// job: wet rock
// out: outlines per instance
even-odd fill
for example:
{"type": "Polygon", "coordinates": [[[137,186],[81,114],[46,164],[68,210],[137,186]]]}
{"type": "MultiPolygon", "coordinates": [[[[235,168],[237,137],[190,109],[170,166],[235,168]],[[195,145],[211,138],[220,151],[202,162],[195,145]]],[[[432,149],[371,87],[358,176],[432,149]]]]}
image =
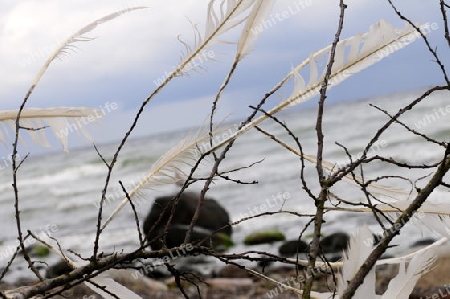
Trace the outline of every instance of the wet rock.
{"type": "Polygon", "coordinates": [[[432,238],[424,238],[426,239],[422,239],[415,242],[409,247],[413,248],[414,247],[425,246],[433,244],[436,240],[432,238]]]}
{"type": "MultiPolygon", "coordinates": [[[[204,246],[209,246],[213,248],[218,251],[224,251],[230,247],[230,237],[225,238],[226,235],[221,233],[212,235],[214,231],[198,227],[194,227],[191,233],[191,240],[197,244],[200,244],[204,246]]],[[[167,230],[166,242],[167,248],[172,248],[176,247],[183,246],[185,237],[189,229],[189,225],[173,225],[167,230]]],[[[161,241],[157,241],[152,243],[152,249],[156,250],[160,250],[162,246],[161,241]]],[[[158,230],[162,236],[165,229],[158,230]]]]}
{"type": "MultiPolygon", "coordinates": [[[[209,243],[203,245],[220,246],[227,247],[231,238],[224,239],[224,236],[230,237],[232,234],[232,226],[227,226],[230,222],[229,214],[218,202],[210,198],[205,198],[203,205],[201,208],[200,216],[190,238],[193,243],[207,238],[209,243]],[[211,238],[208,238],[213,232],[225,226],[220,232],[222,235],[215,235],[211,238]]],[[[184,192],[180,197],[179,201],[175,209],[174,215],[166,237],[166,244],[168,248],[180,246],[184,242],[185,236],[195,212],[199,199],[199,194],[188,192],[184,192]]],[[[162,249],[162,239],[157,237],[162,235],[166,224],[172,212],[174,195],[169,196],[157,197],[144,222],[143,228],[147,240],[150,244],[152,249],[157,250],[162,249]],[[157,221],[161,215],[161,220],[155,227],[151,233],[150,230],[157,221]]]]}
{"type": "Polygon", "coordinates": [[[72,271],[72,268],[67,264],[65,260],[61,259],[60,261],[53,265],[48,268],[45,275],[47,279],[48,278],[52,278],[68,273],[72,271]]]}
{"type": "Polygon", "coordinates": [[[278,251],[280,255],[281,256],[288,257],[296,255],[298,253],[306,253],[309,247],[307,243],[301,240],[291,240],[285,242],[279,247],[278,251]]]}
{"type": "Polygon", "coordinates": [[[341,232],[337,232],[332,234],[321,239],[319,245],[323,253],[340,253],[347,248],[350,237],[345,233],[341,232]]]}

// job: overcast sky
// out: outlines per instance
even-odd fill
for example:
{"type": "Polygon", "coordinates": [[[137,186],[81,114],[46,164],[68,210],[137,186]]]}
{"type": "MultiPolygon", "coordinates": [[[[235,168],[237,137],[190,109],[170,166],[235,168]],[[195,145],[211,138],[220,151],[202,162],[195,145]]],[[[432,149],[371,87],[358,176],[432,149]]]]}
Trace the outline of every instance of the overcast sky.
{"type": "MultiPolygon", "coordinates": [[[[117,108],[108,112],[100,127],[89,128],[96,140],[101,142],[119,139],[129,127],[140,104],[156,87],[155,82],[178,63],[184,47],[177,41],[178,34],[189,44],[194,45],[194,33],[189,22],[197,24],[202,34],[204,29],[207,0],[169,0],[161,1],[139,0],[126,1],[112,0],[67,0],[63,1],[51,0],[30,1],[2,0],[0,6],[0,109],[17,109],[35,75],[47,57],[58,44],[80,28],[94,20],[112,12],[135,6],[147,6],[148,9],[131,12],[98,27],[87,35],[96,40],[75,44],[78,48],[52,64],[33,94],[27,107],[85,106],[104,109],[108,102],[116,104],[117,108]]],[[[219,107],[219,116],[243,117],[250,111],[248,105],[257,101],[289,72],[291,66],[298,64],[314,52],[332,43],[338,20],[338,1],[322,0],[278,0],[271,16],[276,21],[263,32],[252,54],[245,59],[233,79],[219,107]],[[275,16],[288,10],[282,21],[275,16]]],[[[201,63],[207,71],[191,72],[189,77],[175,78],[148,106],[134,134],[138,136],[202,124],[210,110],[210,104],[233,58],[235,45],[213,48],[215,61],[201,63]]],[[[443,78],[421,40],[397,52],[332,89],[329,94],[329,102],[346,101],[421,88],[443,83],[443,78]]],[[[367,30],[370,25],[384,19],[400,29],[403,24],[384,0],[347,0],[346,17],[342,39],[367,30]]],[[[400,8],[413,22],[436,23],[437,29],[429,34],[430,41],[446,63],[450,62],[443,36],[443,27],[437,0],[410,0],[401,2],[400,8]]],[[[239,34],[239,28],[223,37],[233,42],[239,34]]],[[[71,146],[90,143],[70,137],[71,146]]],[[[0,154],[6,154],[8,149],[0,148],[0,154]]],[[[282,93],[273,100],[290,95],[282,93]]]]}

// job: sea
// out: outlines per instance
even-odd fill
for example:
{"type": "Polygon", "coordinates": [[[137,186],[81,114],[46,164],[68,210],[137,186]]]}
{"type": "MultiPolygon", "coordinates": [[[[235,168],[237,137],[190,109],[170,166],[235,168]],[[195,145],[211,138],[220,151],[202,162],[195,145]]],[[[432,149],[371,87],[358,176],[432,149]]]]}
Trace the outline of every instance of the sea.
{"type": "MultiPolygon", "coordinates": [[[[88,258],[92,253],[98,214],[98,206],[107,171],[106,167],[92,147],[70,149],[70,153],[60,152],[30,156],[21,167],[18,177],[22,231],[29,230],[48,241],[48,235],[57,240],[64,250],[70,249],[88,258]]],[[[234,221],[266,211],[293,211],[300,214],[312,214],[315,210],[314,202],[304,190],[300,177],[302,165],[299,157],[256,130],[251,130],[237,140],[219,169],[233,179],[247,184],[216,178],[206,196],[215,199],[229,212],[230,218],[234,221]]],[[[381,126],[389,120],[389,116],[372,106],[377,106],[392,115],[426,90],[418,90],[327,105],[323,120],[325,140],[324,159],[336,167],[348,164],[347,150],[354,158],[360,156],[365,146],[381,126]]],[[[183,130],[130,139],[121,153],[111,179],[107,203],[104,208],[103,219],[109,216],[123,198],[119,179],[129,191],[148,173],[156,160],[188,135],[196,132],[195,127],[183,130]]],[[[369,156],[377,155],[417,165],[437,163],[443,156],[443,148],[427,141],[398,124],[393,124],[370,149],[369,156]]],[[[442,91],[434,93],[401,117],[400,121],[415,130],[439,141],[450,142],[450,93],[442,91]]],[[[278,213],[245,221],[234,226],[233,239],[235,245],[228,252],[258,250],[276,253],[280,243],[251,246],[243,245],[245,235],[262,230],[278,230],[284,233],[287,239],[296,239],[310,219],[286,213],[278,213]]],[[[0,217],[2,224],[0,235],[0,270],[7,265],[18,243],[11,173],[4,159],[0,173],[0,217]]],[[[356,172],[367,180],[379,178],[378,183],[394,188],[410,191],[413,185],[422,188],[434,170],[399,168],[384,162],[372,162],[356,172]],[[409,180],[397,178],[401,176],[409,180]]],[[[135,218],[128,204],[107,227],[100,237],[100,252],[126,252],[134,250],[139,244],[135,218]]],[[[317,155],[317,137],[315,129],[317,106],[304,109],[291,109],[277,116],[298,138],[305,154],[317,155]]],[[[365,224],[375,233],[381,234],[382,230],[371,213],[332,211],[325,213],[324,235],[339,232],[353,233],[365,224]]],[[[408,251],[413,243],[422,239],[439,237],[422,225],[408,224],[393,241],[394,246],[388,251],[392,255],[398,255],[408,251]]],[[[136,202],[137,213],[142,224],[156,197],[173,194],[180,189],[176,184],[155,186],[141,190],[136,202]]],[[[366,201],[364,194],[349,180],[344,180],[332,187],[331,191],[343,199],[354,202],[366,201]]],[[[271,120],[266,120],[260,127],[296,149],[296,144],[283,127],[271,120]]],[[[32,275],[20,255],[13,263],[5,279],[10,281],[32,275]]],[[[304,172],[305,181],[312,193],[317,194],[319,189],[317,172],[314,164],[306,161],[304,172]]],[[[118,142],[97,145],[104,157],[109,160],[118,146],[118,142]]],[[[449,191],[439,187],[430,197],[433,202],[446,202],[450,197],[449,191]]],[[[196,177],[207,176],[213,164],[213,158],[203,162],[196,177]]],[[[222,137],[218,136],[215,142],[233,131],[240,120],[225,124],[222,137]]],[[[50,265],[60,258],[52,252],[49,257],[40,259],[50,265]]],[[[199,192],[205,182],[199,181],[188,188],[193,191],[199,192]]],[[[303,234],[307,242],[313,229],[310,225],[303,234]]],[[[220,265],[214,260],[208,260],[208,268],[220,265]]],[[[398,195],[400,199],[413,199],[408,195],[398,195]]],[[[396,200],[379,195],[382,200],[396,200]]]]}

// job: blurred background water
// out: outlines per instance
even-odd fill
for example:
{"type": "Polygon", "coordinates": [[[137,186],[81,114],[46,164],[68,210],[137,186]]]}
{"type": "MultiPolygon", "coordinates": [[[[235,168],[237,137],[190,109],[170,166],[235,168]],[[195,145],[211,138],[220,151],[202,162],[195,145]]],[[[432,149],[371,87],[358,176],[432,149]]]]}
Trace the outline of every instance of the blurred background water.
{"type": "MultiPolygon", "coordinates": [[[[21,168],[19,175],[20,205],[23,231],[30,230],[38,234],[52,224],[58,228],[51,235],[58,239],[63,248],[71,249],[85,256],[92,255],[98,210],[95,204],[99,201],[105,180],[106,168],[92,147],[80,149],[70,149],[70,153],[54,152],[50,154],[31,156],[21,168]]],[[[305,213],[314,213],[314,204],[303,190],[300,180],[300,159],[257,131],[253,130],[247,133],[235,143],[221,167],[221,171],[249,165],[262,159],[262,163],[230,175],[242,181],[259,181],[254,185],[238,185],[229,181],[216,180],[207,195],[217,200],[227,209],[234,221],[268,201],[274,204],[269,210],[275,211],[281,208],[280,202],[273,199],[281,192],[289,195],[282,209],[305,213]]],[[[347,163],[346,153],[335,142],[345,145],[353,155],[359,154],[378,129],[388,120],[387,116],[368,105],[372,103],[394,113],[422,92],[412,92],[336,104],[326,107],[324,118],[325,148],[325,159],[331,163],[347,163]]],[[[135,185],[158,158],[185,136],[193,132],[190,127],[185,130],[130,140],[122,151],[113,175],[108,195],[115,200],[104,207],[104,217],[110,214],[122,198],[119,179],[127,186],[135,185]]],[[[442,158],[443,150],[395,124],[384,134],[369,153],[416,164],[437,162],[442,158]]],[[[429,134],[435,139],[449,141],[450,108],[449,93],[441,92],[432,95],[414,109],[405,113],[401,120],[420,132],[429,134]]],[[[237,245],[230,250],[234,252],[250,249],[242,244],[245,235],[260,229],[278,229],[285,233],[288,239],[296,238],[308,219],[285,214],[280,214],[253,219],[235,226],[233,238],[237,245]]],[[[138,245],[138,237],[131,207],[127,206],[102,234],[100,245],[102,251],[131,251],[138,245]]],[[[3,166],[0,175],[0,215],[2,223],[0,252],[6,252],[11,245],[17,245],[17,233],[14,212],[11,170],[3,166]]],[[[315,127],[316,107],[302,110],[297,110],[278,115],[300,139],[305,153],[315,155],[317,146],[315,127]]],[[[328,212],[325,217],[324,233],[329,234],[337,231],[352,232],[365,223],[376,233],[382,232],[371,214],[339,212],[328,212]]],[[[365,167],[364,176],[370,178],[386,175],[402,175],[414,180],[432,171],[399,169],[385,163],[374,163],[365,167]]],[[[142,222],[156,197],[178,191],[175,185],[167,185],[144,191],[140,194],[137,209],[142,222]]],[[[403,251],[412,243],[425,236],[432,236],[430,232],[409,224],[394,241],[399,245],[390,251],[394,254],[403,251]]],[[[348,200],[359,200],[363,198],[360,191],[347,182],[342,182],[333,187],[333,191],[348,200]]],[[[283,129],[273,121],[267,120],[261,127],[295,147],[294,143],[283,129]]],[[[314,164],[306,164],[305,176],[313,193],[318,191],[317,176],[314,164]]],[[[22,261],[13,263],[13,272],[6,279],[22,276],[29,272],[22,261]]],[[[104,157],[110,157],[117,147],[117,142],[98,146],[104,157]]],[[[432,194],[432,200],[439,202],[448,201],[449,195],[447,191],[439,189],[432,194]]],[[[381,181],[395,188],[409,188],[408,184],[400,180],[381,181]]],[[[276,244],[251,248],[277,252],[276,244]]],[[[199,172],[206,175],[212,163],[205,163],[199,172]]],[[[199,191],[204,183],[196,183],[189,189],[199,191]]],[[[0,259],[0,268],[5,267],[10,257],[0,259]]],[[[4,159],[2,165],[7,167],[8,161],[4,159]]],[[[52,262],[57,258],[53,255],[48,261],[52,262]]]]}

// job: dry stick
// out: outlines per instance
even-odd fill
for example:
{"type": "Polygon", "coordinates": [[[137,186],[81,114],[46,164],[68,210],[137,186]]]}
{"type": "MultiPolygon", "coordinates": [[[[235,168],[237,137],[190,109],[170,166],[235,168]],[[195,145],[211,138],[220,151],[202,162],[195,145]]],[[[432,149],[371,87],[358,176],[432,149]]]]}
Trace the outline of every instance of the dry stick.
{"type": "MultiPolygon", "coordinates": [[[[168,208],[172,205],[171,213],[164,228],[163,234],[162,241],[163,246],[165,247],[167,233],[175,213],[181,195],[188,186],[193,183],[190,182],[195,172],[200,165],[201,161],[212,152],[208,151],[203,153],[191,169],[189,174],[184,183],[179,191],[169,203],[169,204],[165,206],[162,212],[156,222],[152,226],[150,230],[145,233],[149,234],[155,229],[162,219],[164,214],[168,208]]],[[[251,115],[248,120],[249,122],[253,116],[251,115]]],[[[184,242],[188,244],[188,241],[184,242]]],[[[204,180],[208,180],[208,178],[204,180]]]]}
{"type": "Polygon", "coordinates": [[[448,21],[447,19],[447,15],[445,7],[446,4],[445,4],[444,0],[440,0],[440,8],[443,20],[445,33],[444,36],[447,41],[447,42],[450,48],[450,37],[448,21]]]}
{"type": "MultiPolygon", "coordinates": [[[[365,197],[368,203],[368,204],[361,203],[356,205],[360,205],[367,206],[370,208],[373,215],[380,226],[384,231],[385,227],[382,222],[377,213],[380,213],[380,212],[372,203],[371,198],[381,201],[375,196],[367,189],[371,184],[373,182],[378,182],[379,178],[373,180],[369,180],[365,181],[363,167],[362,163],[360,166],[360,180],[358,180],[353,170],[351,173],[354,182],[359,186],[365,197]]],[[[336,143],[337,145],[343,148],[351,163],[353,163],[351,154],[345,146],[337,142],[336,143]]],[[[340,202],[345,202],[330,191],[329,195],[335,198],[340,202]]],[[[381,212],[382,216],[390,222],[388,218],[381,212]]]]}
{"type": "Polygon", "coordinates": [[[186,244],[190,242],[191,234],[196,223],[197,222],[200,215],[200,211],[202,206],[203,206],[204,201],[206,192],[209,190],[209,187],[217,173],[218,173],[218,169],[219,165],[225,158],[226,154],[230,148],[231,148],[234,143],[233,139],[226,147],[222,152],[221,154],[216,160],[213,166],[209,176],[207,180],[205,182],[204,186],[201,191],[199,200],[193,217],[189,226],[189,228],[186,234],[184,241],[186,244]]]}
{"type": "MultiPolygon", "coordinates": [[[[409,127],[409,126],[402,122],[397,119],[394,121],[403,127],[408,131],[424,139],[429,142],[437,144],[445,148],[445,142],[440,142],[433,139],[424,134],[421,133],[409,127]]],[[[372,107],[380,111],[386,115],[390,118],[393,118],[393,116],[387,111],[375,105],[371,104],[368,104],[372,107]]]]}
{"type": "MultiPolygon", "coordinates": [[[[200,215],[200,210],[204,202],[204,198],[207,191],[212,182],[214,177],[218,172],[218,168],[222,160],[225,159],[226,153],[230,150],[234,143],[236,139],[229,140],[229,142],[221,153],[221,155],[216,159],[209,176],[205,183],[203,188],[201,191],[199,201],[197,205],[196,210],[192,219],[187,233],[185,238],[184,243],[189,243],[192,231],[200,215]]],[[[245,121],[241,123],[237,130],[239,130],[252,120],[257,114],[257,110],[261,108],[265,103],[267,99],[281,87],[281,84],[267,93],[266,93],[252,113],[248,117],[245,121]]],[[[207,152],[206,151],[205,155],[209,154],[213,150],[211,150],[207,152]]]]}
{"type": "Polygon", "coordinates": [[[367,154],[370,149],[373,145],[380,137],[400,116],[414,107],[427,97],[436,91],[445,90],[450,90],[450,86],[436,86],[426,91],[419,97],[409,104],[402,108],[391,118],[376,132],[374,136],[369,142],[360,158],[356,160],[346,168],[342,168],[329,178],[330,184],[331,185],[339,181],[345,176],[358,167],[361,163],[367,159],[367,154]]]}
{"type": "Polygon", "coordinates": [[[122,190],[125,194],[127,199],[130,204],[134,214],[135,220],[136,225],[139,239],[140,245],[140,246],[144,246],[144,239],[141,232],[139,222],[139,218],[137,214],[135,206],[130,197],[129,194],[123,184],[122,181],[119,181],[120,187],[121,185],[122,190]]]}
{"type": "MultiPolygon", "coordinates": [[[[188,182],[192,179],[195,172],[200,165],[201,161],[211,153],[208,151],[203,153],[191,169],[189,174],[181,188],[179,192],[175,196],[169,203],[169,204],[164,207],[163,211],[157,220],[153,225],[148,233],[146,232],[148,234],[153,231],[162,219],[164,214],[173,201],[173,203],[170,215],[164,228],[163,234],[162,243],[165,249],[166,243],[166,238],[170,225],[175,214],[176,209],[180,199],[181,195],[187,187],[192,183],[188,182]]],[[[189,239],[187,242],[185,237],[185,244],[189,243],[189,239]]],[[[189,230],[187,234],[189,236],[189,230]]]]}
{"type": "MultiPolygon", "coordinates": [[[[176,247],[169,250],[152,251],[152,252],[142,250],[142,248],[130,253],[117,253],[91,262],[74,270],[67,274],[40,282],[35,285],[22,287],[18,289],[9,291],[16,294],[20,294],[26,299],[46,292],[60,286],[66,285],[75,281],[78,281],[74,284],[78,284],[96,276],[117,264],[130,261],[141,258],[145,259],[148,258],[161,258],[169,254],[174,255],[183,248],[179,247],[176,247]]],[[[210,251],[200,247],[195,247],[188,253],[197,254],[206,254],[210,251]]]]}
{"type": "MultiPolygon", "coordinates": [[[[254,25],[254,21],[258,12],[262,5],[257,4],[254,4],[257,10],[250,13],[248,22],[251,23],[246,23],[244,27],[244,31],[241,36],[238,42],[236,54],[231,67],[220,88],[213,102],[211,111],[210,122],[210,144],[213,148],[212,132],[213,120],[214,114],[216,110],[218,101],[219,101],[225,89],[228,85],[232,76],[236,70],[239,63],[246,55],[244,50],[247,45],[249,35],[248,33],[250,28],[247,28],[247,25],[254,25]],[[254,12],[257,14],[253,15],[253,13],[254,12]],[[260,8],[256,7],[258,5],[260,8]],[[244,39],[241,38],[244,37],[244,39]]],[[[283,79],[282,83],[275,88],[276,89],[280,88],[284,81],[283,79]]],[[[217,159],[215,152],[213,152],[214,159],[217,159]]],[[[289,75],[285,80],[290,77],[289,75]]]]}
{"type": "MultiPolygon", "coordinates": [[[[304,175],[305,165],[305,158],[302,146],[297,136],[282,122],[275,116],[270,114],[266,111],[262,109],[257,109],[264,113],[268,117],[273,120],[283,128],[294,140],[296,144],[299,149],[298,153],[285,143],[280,140],[273,135],[260,128],[257,126],[255,126],[256,129],[285,148],[292,152],[296,154],[300,157],[301,166],[300,177],[302,183],[302,187],[313,200],[316,200],[316,198],[307,185],[306,180],[304,175]]],[[[251,106],[251,108],[256,109],[255,107],[251,106]]]]}
{"type": "Polygon", "coordinates": [[[351,299],[356,290],[363,282],[365,277],[388,247],[392,239],[399,233],[401,228],[409,221],[412,216],[421,206],[427,199],[434,189],[439,186],[443,178],[450,168],[450,143],[445,152],[444,158],[433,176],[428,183],[418,194],[411,204],[397,219],[392,227],[388,230],[386,235],[380,242],[378,246],[374,249],[353,278],[349,281],[347,289],[345,290],[341,299],[351,299]]]}
{"type": "MultiPolygon", "coordinates": [[[[284,258],[265,252],[257,251],[253,250],[239,253],[231,254],[222,254],[210,252],[205,251],[204,255],[209,255],[217,258],[221,260],[225,260],[229,262],[232,260],[246,259],[244,260],[252,261],[267,260],[267,258],[253,257],[247,255],[255,254],[264,255],[270,257],[274,261],[281,262],[287,264],[291,264],[304,267],[307,267],[309,262],[306,260],[301,260],[290,258],[284,258]]],[[[396,264],[404,260],[409,260],[418,255],[432,248],[444,244],[448,239],[447,237],[443,237],[427,246],[405,255],[395,258],[380,259],[376,261],[376,265],[396,264]]],[[[335,271],[343,267],[343,261],[338,261],[336,262],[316,262],[315,266],[324,272],[327,271],[335,271]]]]}
{"type": "Polygon", "coordinates": [[[20,123],[20,118],[23,111],[27,102],[29,97],[34,89],[35,85],[34,83],[28,91],[19,109],[15,122],[15,139],[13,145],[13,153],[11,159],[12,161],[13,185],[15,201],[14,205],[15,209],[15,213],[16,225],[18,233],[18,239],[20,243],[20,246],[24,254],[24,258],[28,264],[29,267],[36,276],[42,281],[44,280],[37,269],[35,268],[31,259],[25,249],[23,236],[21,228],[20,212],[19,205],[19,198],[17,180],[17,173],[20,167],[25,160],[29,154],[27,154],[20,162],[17,166],[16,160],[18,152],[17,150],[19,137],[19,132],[21,128],[20,123]]]}
{"type": "MultiPolygon", "coordinates": [[[[217,104],[220,99],[223,92],[228,85],[230,80],[234,73],[240,60],[235,60],[232,66],[220,88],[213,102],[211,111],[210,120],[209,134],[210,138],[210,144],[212,148],[213,146],[213,119],[215,112],[217,108],[217,104]]],[[[216,161],[217,158],[215,152],[213,152],[213,155],[216,161]]]]}
{"type": "Polygon", "coordinates": [[[324,137],[322,129],[322,121],[324,110],[324,103],[327,96],[327,89],[328,83],[335,57],[335,52],[343,27],[344,15],[346,7],[347,7],[343,0],[339,0],[340,12],[338,28],[333,42],[331,48],[330,59],[327,68],[325,77],[320,90],[320,95],[318,112],[316,126],[318,148],[317,151],[317,163],[316,167],[321,188],[318,198],[315,202],[316,208],[316,214],[314,224],[314,231],[313,238],[310,245],[310,249],[308,257],[309,262],[306,274],[307,279],[306,280],[302,297],[304,299],[309,299],[311,293],[312,285],[314,278],[313,271],[319,251],[319,242],[323,220],[324,210],[324,204],[328,197],[329,182],[325,180],[322,163],[323,159],[323,155],[324,137]]]}
{"type": "Polygon", "coordinates": [[[396,7],[393,3],[392,0],[387,0],[395,12],[399,17],[401,19],[405,21],[411,25],[417,32],[419,32],[427,47],[429,51],[434,57],[442,72],[445,80],[448,86],[450,86],[450,81],[447,75],[444,64],[441,61],[438,56],[436,51],[432,48],[427,38],[418,27],[401,13],[396,7]]]}
{"type": "Polygon", "coordinates": [[[252,216],[244,217],[236,221],[229,224],[223,226],[211,233],[211,235],[206,237],[197,243],[202,244],[208,239],[217,233],[230,226],[233,226],[248,220],[261,217],[262,216],[269,216],[277,214],[287,214],[294,215],[298,217],[314,217],[314,215],[308,214],[303,214],[293,211],[280,210],[271,212],[264,212],[253,215],[252,216]]]}
{"type": "Polygon", "coordinates": [[[364,162],[364,163],[368,163],[375,160],[379,160],[379,161],[394,165],[401,168],[415,169],[419,169],[436,168],[439,164],[440,163],[426,164],[418,165],[414,165],[406,163],[396,161],[392,158],[387,158],[377,155],[374,156],[369,158],[367,158],[364,162]]]}
{"type": "MultiPolygon", "coordinates": [[[[257,126],[254,127],[260,132],[268,137],[272,140],[279,144],[281,146],[295,154],[295,155],[300,157],[302,160],[302,164],[301,173],[300,177],[302,182],[303,188],[311,198],[315,201],[317,198],[307,186],[306,180],[304,176],[304,172],[305,166],[304,160],[307,160],[312,163],[316,163],[315,161],[310,159],[306,159],[307,155],[303,153],[301,146],[300,147],[300,151],[295,150],[295,149],[272,134],[271,134],[257,126]]],[[[270,117],[273,117],[269,114],[266,114],[270,117]]]]}
{"type": "Polygon", "coordinates": [[[241,0],[235,6],[230,12],[230,13],[209,37],[205,40],[201,46],[186,59],[163,81],[141,105],[130,128],[126,133],[113,156],[111,163],[107,164],[108,172],[105,179],[105,184],[102,193],[102,197],[98,213],[96,235],[94,243],[94,248],[93,257],[96,258],[98,253],[100,235],[102,231],[101,227],[103,207],[106,198],[106,194],[114,166],[122,149],[136,125],[147,104],[175,77],[179,75],[181,72],[190,62],[194,58],[207,46],[233,15],[241,5],[243,1],[241,0]]]}
{"type": "MultiPolygon", "coordinates": [[[[167,268],[171,273],[174,276],[176,284],[181,293],[183,294],[184,298],[189,299],[189,297],[186,293],[182,284],[181,285],[180,273],[173,267],[169,265],[171,264],[166,263],[166,266],[167,268]]],[[[200,296],[200,293],[199,294],[200,296]]],[[[200,297],[201,299],[201,296],[200,297]]]]}

